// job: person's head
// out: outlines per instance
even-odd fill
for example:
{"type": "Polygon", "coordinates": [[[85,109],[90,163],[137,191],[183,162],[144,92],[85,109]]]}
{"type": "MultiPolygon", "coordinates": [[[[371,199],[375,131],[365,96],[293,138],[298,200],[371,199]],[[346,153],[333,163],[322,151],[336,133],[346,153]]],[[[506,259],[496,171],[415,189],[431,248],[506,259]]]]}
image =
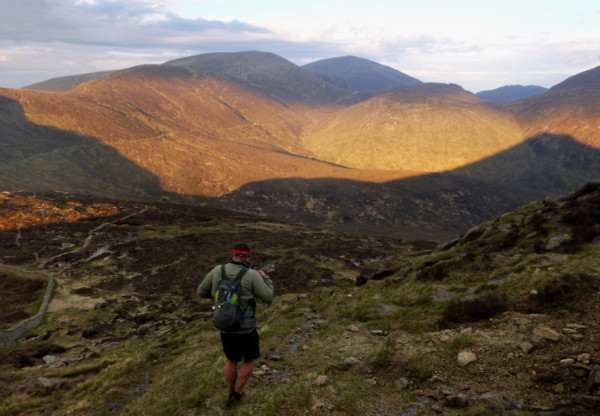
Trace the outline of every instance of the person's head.
{"type": "Polygon", "coordinates": [[[248,245],[243,243],[238,243],[240,244],[236,244],[233,250],[232,256],[233,260],[240,260],[246,262],[248,262],[250,257],[250,249],[248,245]]]}

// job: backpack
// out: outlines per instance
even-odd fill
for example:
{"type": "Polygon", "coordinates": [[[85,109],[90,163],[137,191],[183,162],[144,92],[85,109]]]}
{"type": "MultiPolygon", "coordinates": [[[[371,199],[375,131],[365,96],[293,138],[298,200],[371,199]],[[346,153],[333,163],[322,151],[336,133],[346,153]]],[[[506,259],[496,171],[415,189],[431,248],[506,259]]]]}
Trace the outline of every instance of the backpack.
{"type": "Polygon", "coordinates": [[[236,277],[232,279],[226,275],[224,265],[221,265],[221,271],[222,277],[215,295],[215,302],[213,319],[213,323],[216,328],[223,331],[230,331],[239,328],[242,320],[242,313],[240,305],[241,293],[241,279],[248,270],[248,267],[243,267],[238,273],[236,277]]]}

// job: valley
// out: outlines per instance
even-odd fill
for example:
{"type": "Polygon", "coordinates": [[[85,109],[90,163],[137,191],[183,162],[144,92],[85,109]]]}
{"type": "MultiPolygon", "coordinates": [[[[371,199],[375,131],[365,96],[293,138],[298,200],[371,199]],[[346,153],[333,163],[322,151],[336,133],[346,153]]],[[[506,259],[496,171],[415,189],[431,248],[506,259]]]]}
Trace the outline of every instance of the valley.
{"type": "MultiPolygon", "coordinates": [[[[260,52],[203,54],[158,65],[147,65],[74,79],[81,83],[66,92],[1,89],[0,133],[4,138],[0,183],[4,189],[43,192],[60,190],[79,194],[128,200],[183,202],[218,207],[294,223],[318,226],[338,231],[392,233],[399,238],[445,241],[492,217],[537,199],[561,195],[598,177],[598,68],[577,75],[541,94],[504,105],[487,103],[456,85],[424,83],[399,77],[405,84],[386,91],[353,91],[353,79],[338,82],[294,65],[276,55],[260,52]],[[572,141],[568,157],[555,151],[557,140],[572,141]],[[401,206],[402,219],[392,208],[401,206]],[[443,211],[452,217],[440,218],[443,211]],[[381,197],[373,198],[374,189],[381,197]]],[[[380,75],[389,81],[389,72],[380,75]]]]}
{"type": "Polygon", "coordinates": [[[29,89],[0,89],[0,415],[22,416],[169,415],[531,415],[596,415],[600,408],[600,255],[600,66],[582,73],[536,95],[503,104],[488,102],[454,84],[425,83],[380,65],[346,57],[301,68],[269,52],[207,53],[153,65],[52,80],[29,89]],[[228,259],[233,244],[246,241],[253,249],[253,261],[274,279],[276,302],[258,307],[261,354],[242,403],[228,409],[222,372],[224,361],[217,333],[211,325],[211,302],[198,299],[194,290],[207,271],[228,259]]]}

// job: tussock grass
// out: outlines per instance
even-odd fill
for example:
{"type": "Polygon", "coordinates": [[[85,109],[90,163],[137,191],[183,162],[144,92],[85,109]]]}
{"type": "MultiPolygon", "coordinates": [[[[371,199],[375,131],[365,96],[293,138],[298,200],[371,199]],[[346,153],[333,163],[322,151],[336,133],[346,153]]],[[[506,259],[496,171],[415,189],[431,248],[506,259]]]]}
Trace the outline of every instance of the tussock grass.
{"type": "Polygon", "coordinates": [[[454,355],[463,350],[472,346],[476,343],[476,336],[472,334],[466,334],[460,335],[455,337],[449,341],[446,347],[444,352],[450,355],[454,355]]]}
{"type": "Polygon", "coordinates": [[[384,347],[377,350],[373,351],[367,356],[367,360],[374,368],[378,369],[382,369],[388,367],[392,362],[393,357],[394,353],[393,349],[386,347],[384,347]]]}
{"type": "Polygon", "coordinates": [[[499,289],[504,293],[511,297],[520,297],[525,296],[533,290],[557,279],[559,277],[551,270],[546,270],[530,267],[523,271],[523,273],[513,273],[501,281],[499,289]]]}
{"type": "Polygon", "coordinates": [[[420,383],[424,382],[433,376],[433,362],[432,358],[429,353],[424,352],[416,354],[410,358],[406,364],[407,373],[408,373],[410,377],[420,383]]]}

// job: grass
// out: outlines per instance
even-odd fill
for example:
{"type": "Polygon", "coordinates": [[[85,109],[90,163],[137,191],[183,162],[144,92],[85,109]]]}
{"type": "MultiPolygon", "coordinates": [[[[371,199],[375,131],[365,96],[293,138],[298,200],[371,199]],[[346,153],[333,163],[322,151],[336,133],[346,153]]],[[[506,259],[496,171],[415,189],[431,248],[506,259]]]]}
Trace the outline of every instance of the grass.
{"type": "Polygon", "coordinates": [[[520,297],[526,295],[533,290],[557,279],[558,277],[554,271],[549,270],[545,270],[529,267],[522,273],[514,273],[508,276],[500,282],[500,291],[512,297],[520,297]]]}
{"type": "MultiPolygon", "coordinates": [[[[424,390],[434,374],[449,370],[444,368],[458,352],[473,346],[478,340],[476,334],[459,334],[458,322],[447,332],[456,334],[449,342],[441,342],[439,320],[448,304],[444,295],[451,294],[458,300],[480,299],[490,294],[506,295],[513,300],[523,300],[531,291],[557,281],[566,273],[600,270],[596,246],[559,258],[554,269],[535,266],[549,254],[516,256],[515,246],[488,258],[480,254],[469,257],[465,246],[408,260],[395,275],[356,286],[354,282],[360,270],[349,263],[359,250],[342,259],[327,251],[317,252],[320,246],[346,244],[311,238],[308,233],[284,238],[303,240],[289,249],[265,245],[263,251],[279,261],[293,261],[300,276],[310,281],[316,270],[327,269],[335,280],[329,287],[310,287],[306,293],[280,293],[272,305],[258,307],[262,356],[257,362],[257,369],[266,364],[268,371],[251,378],[247,388],[248,399],[226,413],[230,415],[270,415],[320,413],[356,414],[357,410],[374,410],[376,406],[391,406],[400,413],[418,401],[416,390],[424,390]],[[443,281],[417,278],[420,270],[440,263],[443,281]],[[329,383],[322,386],[314,384],[317,375],[327,375],[329,383]],[[494,278],[500,281],[499,287],[486,288],[486,282],[494,278]],[[389,332],[389,337],[373,334],[374,329],[389,332]],[[489,262],[487,271],[478,266],[481,261],[489,262]],[[349,357],[357,358],[357,363],[348,366],[349,357]],[[358,327],[357,332],[347,330],[350,325],[358,327]],[[408,380],[408,384],[394,382],[401,378],[408,380]]],[[[220,412],[227,396],[223,374],[224,358],[218,336],[202,308],[179,307],[178,298],[166,293],[130,293],[134,284],[119,292],[110,292],[108,302],[94,310],[71,309],[47,314],[42,324],[27,335],[48,336],[45,342],[74,346],[65,356],[69,356],[69,365],[59,368],[41,366],[19,370],[0,368],[0,415],[52,414],[54,407],[60,406],[61,414],[71,411],[72,415],[196,415],[220,412]],[[157,314],[156,325],[166,332],[151,333],[145,338],[124,336],[137,325],[126,317],[148,311],[157,314]],[[81,337],[82,329],[97,322],[106,323],[111,327],[108,332],[86,340],[81,337]],[[63,384],[50,392],[41,391],[34,380],[40,376],[59,379],[63,384]],[[8,386],[18,386],[21,390],[12,395],[8,386]],[[119,302],[127,298],[131,308],[119,302]]],[[[117,273],[114,255],[74,267],[57,293],[58,297],[67,296],[73,286],[92,285],[117,273]]],[[[188,227],[170,224],[145,227],[133,243],[142,247],[150,240],[159,240],[158,244],[174,244],[176,235],[207,233],[207,227],[192,225],[188,227]]],[[[485,406],[473,403],[457,415],[492,414],[485,406]]],[[[242,229],[258,233],[269,232],[268,224],[253,225],[241,224],[242,229]]],[[[235,226],[211,226],[216,238],[235,230],[235,226]]],[[[473,241],[468,248],[485,247],[480,241],[473,241]]],[[[207,261],[199,257],[189,268],[207,261]]],[[[37,339],[22,344],[26,346],[42,341],[37,339]]],[[[211,261],[216,255],[214,250],[207,258],[211,261]]]]}
{"type": "Polygon", "coordinates": [[[299,406],[309,407],[312,394],[311,393],[308,382],[293,379],[286,383],[275,388],[260,393],[260,398],[247,398],[246,402],[235,408],[229,413],[232,415],[241,416],[261,414],[267,416],[273,416],[282,414],[283,409],[287,407],[292,399],[294,407],[299,406]]]}
{"type": "Polygon", "coordinates": [[[433,366],[431,357],[429,353],[422,352],[424,353],[418,353],[411,357],[408,361],[406,367],[408,373],[417,383],[421,383],[426,381],[432,377],[433,373],[433,366]]]}
{"type": "Polygon", "coordinates": [[[434,305],[411,307],[413,308],[401,308],[397,310],[387,318],[391,325],[391,330],[395,330],[404,331],[415,334],[437,330],[437,317],[441,315],[442,304],[434,304],[434,305]]]}
{"type": "Polygon", "coordinates": [[[386,347],[384,347],[377,350],[372,351],[367,357],[367,361],[376,369],[382,369],[387,367],[391,365],[394,353],[393,349],[386,347]]]}
{"type": "Polygon", "coordinates": [[[476,341],[475,335],[471,334],[466,334],[464,335],[460,335],[456,337],[449,341],[444,352],[449,355],[454,355],[461,351],[470,347],[474,345],[476,341]]]}
{"type": "Polygon", "coordinates": [[[141,227],[136,239],[136,240],[155,239],[159,239],[172,238],[184,234],[201,234],[213,230],[212,226],[207,228],[206,224],[182,228],[180,225],[168,226],[154,227],[150,226],[146,227],[141,227]]]}
{"type": "Polygon", "coordinates": [[[426,282],[406,281],[401,285],[394,287],[394,291],[386,291],[386,295],[389,299],[389,302],[399,306],[415,306],[428,305],[431,301],[437,290],[435,285],[430,282],[426,282]]]}
{"type": "MultiPolygon", "coordinates": [[[[315,386],[314,379],[323,369],[323,363],[341,363],[351,352],[343,352],[335,340],[351,335],[345,328],[354,321],[363,322],[366,330],[380,329],[388,331],[400,328],[423,332],[423,316],[432,312],[429,302],[423,301],[411,308],[400,307],[387,314],[380,313],[377,309],[386,286],[385,281],[373,281],[362,287],[347,291],[318,288],[314,296],[283,295],[278,305],[260,308],[262,350],[267,351],[281,350],[280,342],[296,329],[303,330],[307,311],[327,310],[334,304],[337,310],[336,315],[315,329],[313,334],[303,342],[307,350],[299,349],[290,360],[284,355],[282,365],[292,371],[288,381],[271,386],[268,391],[261,388],[261,380],[255,377],[249,384],[248,400],[231,411],[230,415],[278,415],[288,409],[292,412],[309,407],[331,411],[350,412],[372,399],[375,386],[361,374],[348,373],[330,374],[331,383],[325,386],[315,386]],[[320,359],[313,359],[317,350],[320,359]]],[[[198,323],[177,334],[165,344],[135,338],[101,352],[101,357],[84,365],[73,365],[48,373],[76,381],[75,387],[69,391],[70,399],[64,410],[79,414],[87,413],[93,415],[112,414],[116,408],[122,415],[145,415],[150,408],[154,415],[180,414],[184,409],[196,409],[196,414],[222,405],[227,397],[222,373],[224,360],[218,339],[214,333],[206,340],[202,334],[213,329],[207,323],[198,323]]],[[[367,339],[353,345],[355,350],[365,351],[364,361],[378,372],[393,364],[394,350],[367,339]]],[[[70,310],[48,315],[47,329],[67,320],[72,324],[89,320],[111,320],[111,312],[100,310],[70,310]]],[[[405,299],[429,299],[434,290],[434,284],[409,284],[401,295],[395,294],[392,301],[410,303],[405,299]]],[[[432,372],[428,356],[424,354],[412,357],[408,366],[412,376],[419,380],[429,379],[432,372]]],[[[1,408],[7,414],[22,414],[27,411],[24,404],[13,402],[1,408]]],[[[27,406],[47,406],[42,402],[28,401],[27,406]]],[[[38,331],[46,331],[43,325],[38,331]]],[[[409,397],[399,399],[409,401],[409,397]]]]}

